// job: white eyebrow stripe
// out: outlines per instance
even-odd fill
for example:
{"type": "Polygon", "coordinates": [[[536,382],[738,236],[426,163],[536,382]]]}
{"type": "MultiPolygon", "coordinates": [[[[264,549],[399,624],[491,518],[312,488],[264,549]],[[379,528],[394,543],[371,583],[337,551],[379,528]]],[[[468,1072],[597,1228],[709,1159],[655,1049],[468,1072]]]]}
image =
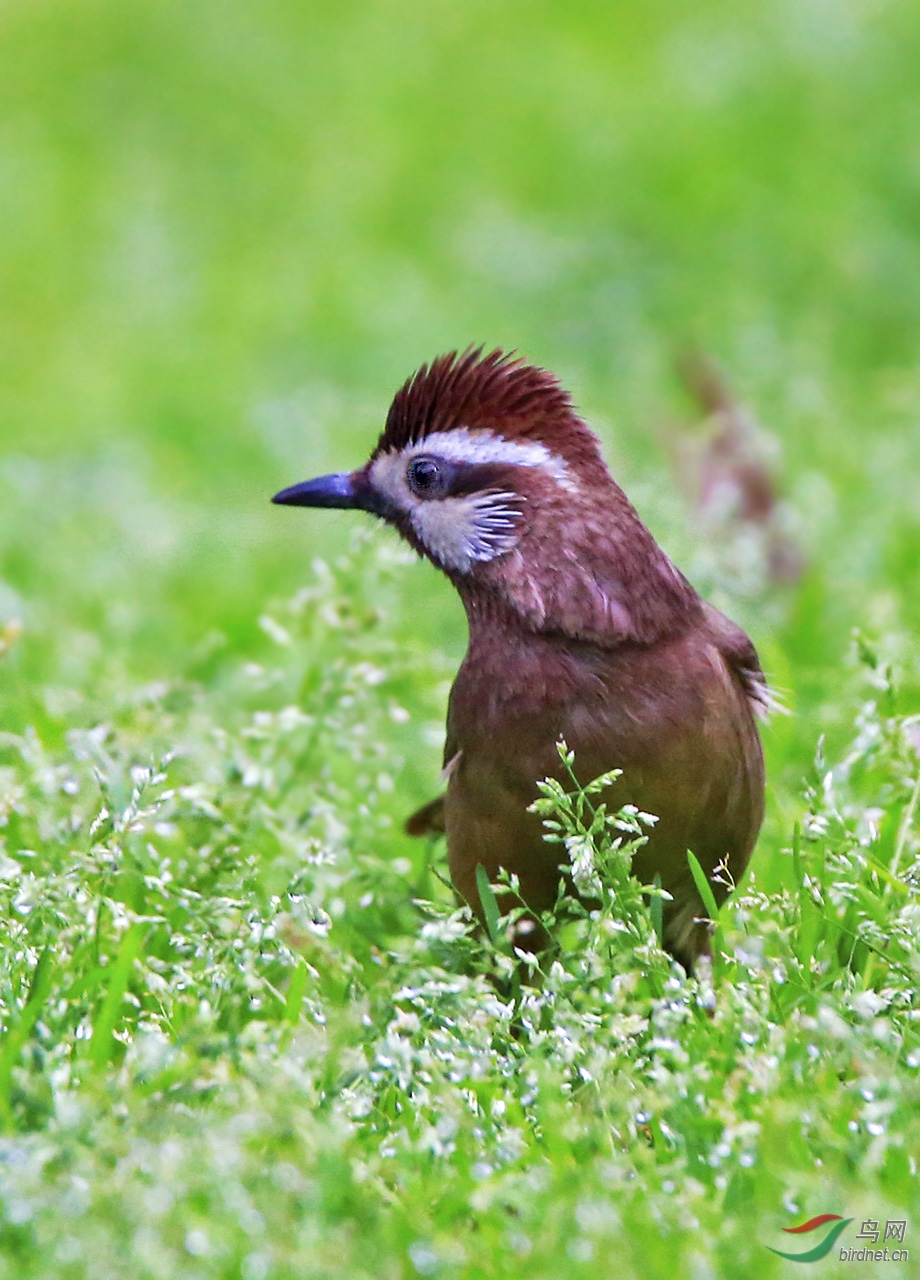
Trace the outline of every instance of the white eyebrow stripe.
{"type": "Polygon", "coordinates": [[[464,426],[445,432],[434,433],[404,448],[399,454],[405,461],[422,454],[429,454],[450,461],[473,464],[503,463],[540,469],[551,475],[559,483],[572,491],[576,488],[566,462],[540,442],[509,440],[489,430],[472,431],[464,426]]]}

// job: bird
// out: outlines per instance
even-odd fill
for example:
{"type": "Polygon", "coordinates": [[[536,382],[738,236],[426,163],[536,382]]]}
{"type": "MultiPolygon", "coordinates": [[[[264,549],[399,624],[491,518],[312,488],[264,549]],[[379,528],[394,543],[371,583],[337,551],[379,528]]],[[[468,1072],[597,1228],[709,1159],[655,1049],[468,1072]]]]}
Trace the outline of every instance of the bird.
{"type": "Polygon", "coordinates": [[[512,353],[475,347],[439,356],[418,369],[395,394],[378,441],[363,467],[294,484],[273,496],[283,506],[359,509],[380,518],[447,576],[459,595],[468,619],[468,648],[449,695],[443,775],[447,790],[408,819],[409,834],[444,833],[453,889],[484,920],[476,867],[495,882],[501,868],[516,879],[532,922],[556,904],[560,881],[559,847],[545,840],[541,817],[531,809],[543,778],[565,778],[558,743],[568,744],[580,784],[617,769],[616,807],[629,803],[658,819],[634,857],[633,872],[646,886],[661,878],[663,946],[689,972],[710,946],[711,930],[686,852],[695,854],[720,904],[746,869],[762,823],[766,777],[758,722],[771,708],[771,695],[754,645],[742,629],[701,597],[657,543],[603,460],[599,441],[554,373],[512,353]]]}

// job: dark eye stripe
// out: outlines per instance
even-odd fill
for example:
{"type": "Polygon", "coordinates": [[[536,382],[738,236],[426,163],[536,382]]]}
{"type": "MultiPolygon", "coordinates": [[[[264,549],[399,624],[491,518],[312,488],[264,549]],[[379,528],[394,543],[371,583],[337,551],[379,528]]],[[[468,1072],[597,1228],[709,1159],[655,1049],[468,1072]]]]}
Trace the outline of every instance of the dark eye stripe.
{"type": "Polygon", "coordinates": [[[411,491],[418,497],[425,499],[438,499],[448,497],[464,497],[498,489],[515,493],[520,479],[520,467],[505,463],[468,463],[446,459],[434,454],[419,454],[410,460],[406,469],[406,481],[411,491]]]}
{"type": "Polygon", "coordinates": [[[451,496],[466,496],[486,491],[499,490],[515,493],[520,489],[522,468],[508,463],[472,463],[458,465],[450,490],[451,496]]]}

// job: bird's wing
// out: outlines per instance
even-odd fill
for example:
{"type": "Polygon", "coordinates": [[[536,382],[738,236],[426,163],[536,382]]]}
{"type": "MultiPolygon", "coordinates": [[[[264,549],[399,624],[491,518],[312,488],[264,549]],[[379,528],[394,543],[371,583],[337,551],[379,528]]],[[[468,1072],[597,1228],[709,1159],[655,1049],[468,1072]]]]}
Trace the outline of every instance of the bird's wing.
{"type": "Polygon", "coordinates": [[[706,604],[706,615],[713,640],[733,677],[740,683],[756,717],[763,719],[780,706],[769,687],[755,648],[746,633],[718,610],[706,604]]]}

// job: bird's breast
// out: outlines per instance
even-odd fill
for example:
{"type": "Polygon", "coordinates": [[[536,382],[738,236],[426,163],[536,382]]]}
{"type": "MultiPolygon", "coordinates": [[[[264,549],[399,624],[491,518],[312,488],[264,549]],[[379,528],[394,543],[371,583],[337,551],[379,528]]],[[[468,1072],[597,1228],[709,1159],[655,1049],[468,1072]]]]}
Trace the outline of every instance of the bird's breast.
{"type": "Polygon", "coordinates": [[[558,766],[556,744],[561,737],[583,760],[580,772],[597,762],[599,773],[660,750],[664,742],[690,718],[698,722],[705,711],[707,687],[713,683],[711,667],[697,671],[666,646],[656,646],[657,651],[628,645],[612,651],[536,638],[517,646],[472,648],[458,674],[450,699],[448,737],[466,757],[486,759],[499,775],[527,778],[529,785],[558,766]]]}
{"type": "Polygon", "coordinates": [[[694,895],[685,853],[691,847],[709,869],[727,855],[739,874],[748,857],[762,817],[763,769],[760,745],[749,701],[714,646],[704,636],[689,636],[649,648],[632,647],[609,651],[546,642],[506,649],[505,655],[471,648],[452,692],[449,719],[450,750],[459,755],[448,785],[445,815],[451,873],[462,894],[475,902],[475,866],[481,862],[492,875],[500,865],[520,876],[525,899],[534,907],[551,906],[558,882],[559,847],[544,843],[540,819],[527,808],[538,795],[537,780],[554,775],[565,782],[557,748],[560,738],[575,752],[575,772],[582,784],[616,767],[624,772],[606,800],[614,807],[630,802],[660,819],[636,865],[639,875],[661,874],[664,887],[694,895]]]}

